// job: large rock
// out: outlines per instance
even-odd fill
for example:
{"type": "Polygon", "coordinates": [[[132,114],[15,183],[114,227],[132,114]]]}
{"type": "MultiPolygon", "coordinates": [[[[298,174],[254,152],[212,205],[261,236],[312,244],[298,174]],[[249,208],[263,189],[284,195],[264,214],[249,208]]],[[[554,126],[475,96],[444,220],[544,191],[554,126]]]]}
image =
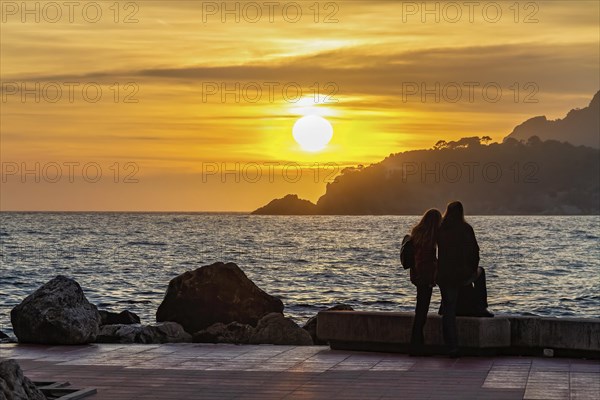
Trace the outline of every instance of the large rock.
{"type": "MultiPolygon", "coordinates": [[[[318,338],[317,333],[317,316],[315,315],[308,320],[302,328],[306,330],[310,335],[315,345],[323,345],[327,344],[327,342],[318,338]]],[[[351,311],[355,310],[350,306],[345,304],[338,304],[334,306],[326,309],[326,311],[351,311]]]]}
{"type": "Polygon", "coordinates": [[[125,310],[119,313],[110,312],[108,311],[100,310],[99,312],[101,319],[100,325],[103,326],[103,325],[130,324],[140,324],[141,321],[138,315],[132,312],[125,310]]]}
{"type": "Polygon", "coordinates": [[[283,303],[277,298],[269,295],[255,285],[235,263],[218,263],[201,267],[193,271],[189,271],[171,280],[164,299],[157,311],[156,316],[157,321],[175,321],[182,325],[187,332],[194,333],[202,330],[218,322],[226,324],[234,321],[255,326],[264,315],[272,312],[283,313],[283,303]]]}
{"type": "Polygon", "coordinates": [[[192,342],[192,336],[185,331],[182,326],[174,322],[165,322],[152,325],[127,324],[105,325],[100,327],[100,331],[97,338],[97,343],[123,343],[152,344],[192,342]]]}
{"type": "Polygon", "coordinates": [[[0,362],[0,400],[46,400],[45,396],[28,378],[24,376],[20,367],[15,360],[6,360],[0,362]]]}
{"type": "Polygon", "coordinates": [[[313,343],[309,333],[305,330],[299,327],[295,322],[279,313],[270,313],[263,317],[255,328],[250,325],[234,322],[227,324],[217,323],[204,330],[197,332],[193,335],[193,341],[200,343],[222,343],[245,344],[264,344],[287,345],[312,345],[313,343]]]}
{"type": "Polygon", "coordinates": [[[65,345],[90,343],[94,341],[99,330],[100,316],[96,306],[88,302],[80,286],[75,280],[62,276],[57,276],[27,297],[11,311],[11,317],[14,333],[20,342],[46,344],[60,344],[65,345]]]}
{"type": "MultiPolygon", "coordinates": [[[[11,343],[16,342],[12,337],[8,335],[1,331],[0,332],[0,344],[5,343],[11,343]]],[[[1,353],[0,351],[0,355],[1,357],[1,353]]]]}
{"type": "Polygon", "coordinates": [[[195,333],[193,336],[193,342],[200,343],[219,343],[242,344],[248,344],[251,336],[254,332],[254,328],[247,324],[241,324],[237,322],[233,322],[228,324],[218,323],[212,325],[206,329],[195,333]]]}
{"type": "Polygon", "coordinates": [[[260,320],[250,339],[250,344],[263,344],[286,345],[312,345],[313,341],[309,333],[305,330],[301,328],[293,321],[289,318],[285,318],[282,314],[276,313],[270,313],[260,320]]]}

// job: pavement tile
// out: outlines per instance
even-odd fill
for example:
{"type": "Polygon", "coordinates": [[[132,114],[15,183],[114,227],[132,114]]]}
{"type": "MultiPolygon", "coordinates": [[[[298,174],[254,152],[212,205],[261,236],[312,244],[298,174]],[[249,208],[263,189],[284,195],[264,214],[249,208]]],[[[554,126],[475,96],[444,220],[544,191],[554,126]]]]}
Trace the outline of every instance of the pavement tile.
{"type": "Polygon", "coordinates": [[[199,399],[323,399],[327,400],[340,399],[498,399],[565,399],[600,400],[600,362],[593,360],[521,357],[464,357],[455,360],[441,357],[409,357],[404,354],[339,351],[323,346],[304,347],[259,345],[245,346],[205,344],[59,346],[43,346],[10,344],[0,346],[0,358],[17,358],[27,376],[36,380],[69,381],[76,387],[96,387],[99,393],[89,399],[174,399],[178,400],[199,399]]]}

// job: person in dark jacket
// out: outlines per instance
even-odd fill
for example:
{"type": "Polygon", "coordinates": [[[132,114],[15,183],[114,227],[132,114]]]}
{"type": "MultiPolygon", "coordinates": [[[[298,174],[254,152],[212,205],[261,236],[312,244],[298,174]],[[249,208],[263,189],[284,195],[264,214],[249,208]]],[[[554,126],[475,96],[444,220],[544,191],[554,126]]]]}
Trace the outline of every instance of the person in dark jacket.
{"type": "Polygon", "coordinates": [[[435,284],[437,266],[436,241],[441,220],[441,213],[435,209],[430,209],[423,216],[420,222],[411,230],[411,240],[413,244],[415,259],[415,263],[414,267],[410,269],[410,277],[411,281],[417,288],[417,298],[411,338],[411,355],[423,355],[424,337],[423,331],[426,321],[433,288],[435,284]]]}
{"type": "Polygon", "coordinates": [[[479,267],[479,247],[472,227],[465,221],[463,205],[456,200],[448,205],[441,224],[437,242],[438,246],[438,267],[437,282],[440,288],[442,298],[443,330],[444,340],[449,349],[449,355],[453,357],[458,356],[458,340],[456,330],[456,320],[457,310],[460,294],[461,309],[476,310],[468,313],[472,315],[492,317],[494,315],[487,311],[487,293],[484,269],[479,267]]]}

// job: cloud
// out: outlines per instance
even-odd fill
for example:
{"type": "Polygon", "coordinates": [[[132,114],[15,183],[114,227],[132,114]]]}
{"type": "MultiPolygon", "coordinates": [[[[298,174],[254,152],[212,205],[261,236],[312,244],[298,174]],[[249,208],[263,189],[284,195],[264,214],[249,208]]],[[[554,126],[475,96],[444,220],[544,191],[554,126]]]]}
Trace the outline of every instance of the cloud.
{"type": "Polygon", "coordinates": [[[277,63],[219,66],[212,67],[196,66],[157,68],[123,71],[101,71],[80,75],[56,75],[22,78],[33,81],[98,81],[105,82],[131,80],[149,85],[195,85],[200,92],[202,82],[258,82],[297,83],[304,87],[311,87],[315,81],[322,86],[329,82],[336,83],[340,96],[366,95],[371,96],[400,96],[404,85],[423,84],[432,89],[437,81],[441,86],[457,83],[467,91],[466,82],[477,82],[481,85],[497,82],[505,89],[515,83],[535,82],[542,93],[572,93],[591,92],[600,85],[600,79],[597,72],[600,68],[598,46],[589,43],[563,44],[523,43],[514,45],[502,45],[436,48],[426,50],[400,51],[389,49],[385,55],[380,48],[371,49],[362,47],[347,48],[283,60],[277,63]]]}

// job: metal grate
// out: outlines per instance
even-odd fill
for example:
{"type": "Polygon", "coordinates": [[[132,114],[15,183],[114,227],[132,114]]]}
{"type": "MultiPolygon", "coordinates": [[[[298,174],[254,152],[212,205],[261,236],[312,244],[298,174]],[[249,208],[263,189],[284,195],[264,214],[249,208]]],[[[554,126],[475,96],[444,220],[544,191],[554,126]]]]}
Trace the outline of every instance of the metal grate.
{"type": "Polygon", "coordinates": [[[85,388],[83,389],[71,388],[69,382],[44,382],[36,381],[38,382],[33,382],[38,389],[45,395],[48,400],[74,400],[81,399],[96,394],[97,390],[94,388],[85,388]]]}

